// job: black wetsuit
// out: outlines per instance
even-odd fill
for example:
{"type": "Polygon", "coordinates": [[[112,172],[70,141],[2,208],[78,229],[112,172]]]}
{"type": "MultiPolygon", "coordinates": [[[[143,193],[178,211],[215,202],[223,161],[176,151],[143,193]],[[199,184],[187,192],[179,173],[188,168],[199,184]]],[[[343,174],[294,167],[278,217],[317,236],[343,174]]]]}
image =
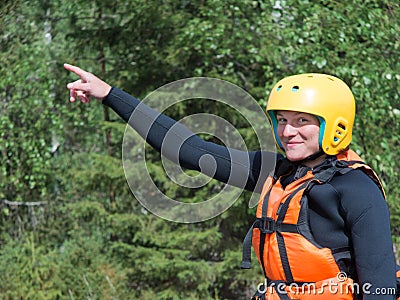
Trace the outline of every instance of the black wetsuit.
{"type": "MultiPolygon", "coordinates": [[[[329,183],[314,186],[309,193],[309,206],[310,226],[315,239],[321,246],[333,249],[343,247],[351,247],[353,256],[353,268],[355,279],[361,285],[365,283],[373,286],[365,285],[367,292],[360,298],[367,299],[395,299],[394,295],[384,295],[383,292],[396,287],[396,281],[395,277],[396,267],[392,245],[388,206],[378,186],[361,170],[355,170],[342,175],[335,176],[329,183]]],[[[112,88],[108,96],[103,100],[103,104],[112,108],[120,117],[131,125],[151,146],[160,151],[163,143],[163,150],[162,154],[186,168],[200,171],[216,179],[254,192],[259,193],[267,176],[276,166],[287,160],[280,154],[262,151],[244,152],[231,149],[212,143],[203,140],[191,132],[185,127],[174,120],[157,112],[130,95],[116,88],[112,88]],[[176,137],[182,137],[179,149],[169,144],[164,138],[169,129],[177,133],[176,137]],[[200,163],[200,158],[208,153],[217,164],[216,172],[207,170],[207,162],[200,163]]],[[[293,172],[281,180],[284,186],[306,173],[308,167],[293,164],[293,172]]]]}

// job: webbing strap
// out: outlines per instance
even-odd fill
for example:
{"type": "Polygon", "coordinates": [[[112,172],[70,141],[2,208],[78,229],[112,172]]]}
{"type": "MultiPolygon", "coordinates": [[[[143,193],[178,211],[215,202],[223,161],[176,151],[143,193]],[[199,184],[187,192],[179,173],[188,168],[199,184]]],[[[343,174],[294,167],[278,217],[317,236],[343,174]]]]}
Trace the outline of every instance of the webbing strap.
{"type": "Polygon", "coordinates": [[[252,240],[252,236],[254,225],[255,224],[253,224],[247,233],[243,242],[242,253],[242,257],[241,268],[244,269],[250,269],[251,267],[251,254],[252,240]]]}
{"type": "Polygon", "coordinates": [[[258,228],[263,233],[284,232],[299,233],[298,227],[297,224],[281,223],[276,222],[276,221],[271,218],[258,218],[253,224],[252,228],[258,228]]]}
{"type": "MultiPolygon", "coordinates": [[[[256,224],[258,224],[258,218],[253,224],[247,233],[243,242],[241,268],[244,269],[250,269],[251,267],[251,256],[252,240],[253,228],[254,230],[256,224]]],[[[269,191],[264,198],[263,201],[262,211],[262,215],[266,217],[266,215],[268,207],[268,200],[270,193],[269,191]]],[[[260,240],[263,239],[261,235],[260,240]]],[[[264,240],[265,242],[265,238],[264,236],[264,240]]],[[[264,268],[262,264],[263,270],[264,268]]]]}
{"type": "Polygon", "coordinates": [[[360,163],[356,161],[348,162],[337,160],[333,162],[332,161],[332,165],[325,169],[319,170],[315,170],[314,174],[314,178],[319,181],[324,183],[329,181],[334,177],[336,173],[344,174],[352,170],[354,170],[348,166],[354,163],[360,163]]]}
{"type": "Polygon", "coordinates": [[[293,198],[299,191],[303,189],[308,185],[309,181],[308,181],[304,183],[291,193],[287,199],[281,204],[277,212],[278,216],[277,221],[277,223],[282,223],[286,215],[287,211],[289,207],[290,202],[293,198]]]}
{"type": "MultiPolygon", "coordinates": [[[[271,221],[269,221],[272,219],[267,217],[268,211],[268,206],[269,198],[271,191],[271,189],[266,195],[263,200],[262,211],[262,216],[261,220],[263,220],[262,224],[261,222],[263,228],[261,228],[260,233],[259,256],[260,254],[260,263],[265,276],[266,276],[265,265],[264,255],[264,251],[266,235],[268,233],[270,233],[270,228],[267,228],[272,224],[271,221]]],[[[257,225],[261,223],[257,219],[255,223],[258,222],[257,225]]]]}
{"type": "Polygon", "coordinates": [[[287,253],[284,239],[281,233],[277,231],[276,235],[279,252],[280,257],[283,269],[285,274],[286,282],[291,283],[294,281],[293,275],[291,269],[287,253]]]}
{"type": "Polygon", "coordinates": [[[290,300],[290,299],[286,292],[284,293],[280,291],[277,291],[277,293],[280,299],[283,300],[290,300]]]}
{"type": "Polygon", "coordinates": [[[259,247],[260,263],[265,277],[267,277],[265,266],[264,251],[265,245],[266,233],[262,232],[260,232],[260,242],[259,247]]]}
{"type": "Polygon", "coordinates": [[[281,224],[277,224],[273,219],[269,218],[263,219],[257,219],[253,224],[247,233],[245,237],[243,243],[242,252],[242,256],[241,269],[251,269],[251,257],[252,237],[254,228],[260,228],[260,255],[263,263],[263,253],[264,249],[263,245],[265,241],[266,234],[274,232],[274,231],[279,232],[284,232],[299,233],[298,226],[295,224],[287,224],[285,223],[281,224]],[[271,221],[272,219],[273,223],[271,221]]]}
{"type": "Polygon", "coordinates": [[[263,284],[256,292],[252,297],[251,300],[266,300],[265,291],[264,291],[266,288],[263,284]]]}
{"type": "Polygon", "coordinates": [[[270,285],[272,283],[274,283],[274,288],[279,297],[279,299],[284,300],[290,300],[290,298],[287,293],[282,286],[287,284],[283,281],[279,281],[277,280],[275,281],[270,281],[270,285]]]}
{"type": "MultiPolygon", "coordinates": [[[[287,253],[285,242],[283,236],[280,232],[276,232],[276,235],[279,253],[283,269],[285,274],[286,282],[292,283],[294,280],[287,253]]],[[[308,180],[295,190],[285,201],[281,206],[278,211],[277,224],[282,224],[286,215],[289,205],[294,196],[301,190],[306,188],[309,182],[308,180]]]]}
{"type": "Polygon", "coordinates": [[[266,195],[263,200],[262,211],[262,218],[267,218],[268,208],[268,202],[271,191],[271,189],[266,195]]]}

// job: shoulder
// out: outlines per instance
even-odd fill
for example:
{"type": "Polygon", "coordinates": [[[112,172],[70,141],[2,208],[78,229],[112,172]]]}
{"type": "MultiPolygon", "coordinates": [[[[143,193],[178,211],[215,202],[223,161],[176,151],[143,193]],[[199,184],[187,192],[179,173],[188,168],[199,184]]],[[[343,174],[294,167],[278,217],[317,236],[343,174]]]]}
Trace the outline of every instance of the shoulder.
{"type": "Polygon", "coordinates": [[[361,169],[355,169],[344,174],[340,174],[340,173],[333,177],[330,183],[342,196],[348,193],[352,194],[356,193],[363,194],[373,193],[373,195],[378,194],[383,197],[381,190],[371,177],[370,177],[361,169]]]}
{"type": "Polygon", "coordinates": [[[360,169],[356,169],[346,173],[335,176],[329,183],[336,191],[340,198],[340,203],[341,207],[348,217],[354,221],[364,215],[372,214],[373,215],[386,215],[388,208],[386,201],[379,187],[365,172],[360,169]]]}

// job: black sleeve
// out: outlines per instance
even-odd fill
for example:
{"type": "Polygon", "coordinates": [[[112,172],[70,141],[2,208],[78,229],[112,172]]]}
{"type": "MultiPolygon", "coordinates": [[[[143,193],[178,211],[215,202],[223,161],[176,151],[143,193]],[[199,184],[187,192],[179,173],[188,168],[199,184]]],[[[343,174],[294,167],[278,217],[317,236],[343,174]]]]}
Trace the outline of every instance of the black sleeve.
{"type": "Polygon", "coordinates": [[[394,294],[389,294],[392,289],[396,287],[396,281],[395,277],[396,267],[391,237],[389,212],[388,207],[382,193],[378,187],[365,173],[360,170],[355,170],[347,174],[352,176],[337,177],[338,182],[342,208],[345,213],[347,226],[351,234],[355,259],[357,273],[360,284],[360,290],[364,287],[363,299],[367,300],[378,299],[395,299],[394,294]]]}
{"type": "Polygon", "coordinates": [[[214,143],[207,142],[196,135],[183,125],[176,121],[156,111],[125,92],[113,87],[107,97],[103,100],[103,104],[111,108],[136,131],[155,149],[172,161],[179,164],[185,168],[199,171],[213,178],[231,185],[260,193],[264,182],[269,173],[274,170],[276,158],[282,158],[275,153],[262,151],[257,151],[247,152],[225,147],[214,143]]]}

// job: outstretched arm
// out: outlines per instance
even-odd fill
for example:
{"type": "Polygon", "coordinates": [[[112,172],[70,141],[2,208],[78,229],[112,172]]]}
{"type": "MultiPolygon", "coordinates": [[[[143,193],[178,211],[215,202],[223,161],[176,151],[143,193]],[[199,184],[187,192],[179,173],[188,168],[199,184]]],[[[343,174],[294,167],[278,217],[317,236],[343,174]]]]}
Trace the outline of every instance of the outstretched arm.
{"type": "Polygon", "coordinates": [[[169,159],[185,168],[199,171],[209,176],[225,183],[252,191],[260,192],[266,176],[275,168],[276,153],[257,151],[249,152],[228,148],[217,144],[204,141],[183,125],[151,108],[127,93],[109,85],[92,74],[72,65],[65,65],[66,69],[78,75],[80,79],[67,85],[71,95],[70,102],[78,98],[84,103],[89,102],[90,96],[98,99],[111,108],[136,131],[154,148],[169,159]]]}

